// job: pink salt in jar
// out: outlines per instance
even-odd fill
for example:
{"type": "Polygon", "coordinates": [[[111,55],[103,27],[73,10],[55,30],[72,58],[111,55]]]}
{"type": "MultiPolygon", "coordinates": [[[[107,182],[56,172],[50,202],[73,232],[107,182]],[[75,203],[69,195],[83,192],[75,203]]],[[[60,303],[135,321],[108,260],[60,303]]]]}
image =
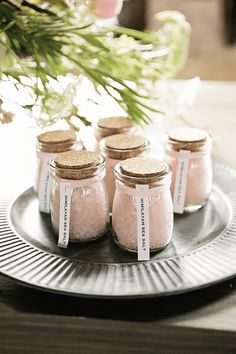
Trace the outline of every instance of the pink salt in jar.
{"type": "Polygon", "coordinates": [[[137,157],[123,161],[116,165],[115,169],[116,185],[116,190],[113,205],[112,224],[115,240],[120,247],[131,252],[138,252],[138,260],[148,260],[150,256],[150,252],[154,252],[163,248],[170,242],[173,230],[173,208],[170,190],[171,176],[171,168],[167,163],[148,157],[137,157]]]}
{"type": "Polygon", "coordinates": [[[95,129],[95,136],[98,144],[100,140],[104,138],[112,135],[128,133],[134,133],[135,128],[134,123],[132,119],[128,117],[122,117],[116,116],[112,117],[100,118],[97,123],[97,125],[95,129]]]}
{"type": "Polygon", "coordinates": [[[51,219],[53,228],[56,235],[58,235],[58,246],[66,248],[69,242],[85,242],[94,240],[104,235],[108,228],[109,217],[108,198],[104,180],[105,172],[105,164],[104,157],[94,152],[88,151],[73,151],[60,154],[50,163],[50,170],[53,181],[51,195],[51,219]]]}
{"type": "Polygon", "coordinates": [[[165,144],[165,149],[167,158],[172,167],[172,181],[171,188],[174,208],[174,212],[182,214],[185,211],[192,212],[197,210],[204,206],[210,194],[212,187],[212,171],[211,152],[212,140],[210,136],[206,131],[200,129],[183,127],[169,131],[165,144]]]}
{"type": "Polygon", "coordinates": [[[49,204],[50,200],[50,186],[49,165],[52,159],[58,154],[62,152],[74,150],[82,150],[83,146],[82,142],[77,138],[77,134],[72,130],[55,130],[45,132],[37,136],[36,150],[37,158],[36,175],[34,188],[38,196],[39,202],[39,209],[41,212],[48,213],[50,212],[50,208],[49,204]]]}
{"type": "Polygon", "coordinates": [[[133,157],[145,155],[149,152],[150,148],[150,144],[148,140],[142,136],[138,135],[130,134],[118,134],[116,135],[110,136],[104,139],[100,143],[100,150],[106,158],[106,182],[108,191],[109,199],[110,211],[112,210],[112,206],[115,190],[116,184],[115,186],[114,168],[117,163],[123,160],[133,157]]]}

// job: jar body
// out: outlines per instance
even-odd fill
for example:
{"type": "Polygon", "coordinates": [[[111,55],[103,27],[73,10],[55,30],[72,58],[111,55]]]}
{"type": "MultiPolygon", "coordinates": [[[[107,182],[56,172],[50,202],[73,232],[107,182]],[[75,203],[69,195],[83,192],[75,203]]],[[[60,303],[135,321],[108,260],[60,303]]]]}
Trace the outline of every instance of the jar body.
{"type": "MultiPolygon", "coordinates": [[[[94,240],[102,236],[107,232],[109,219],[109,210],[107,193],[104,178],[96,178],[92,183],[89,179],[87,184],[84,180],[73,181],[67,180],[68,183],[72,182],[73,190],[71,199],[69,229],[69,242],[85,242],[94,240]]],[[[53,228],[56,235],[60,234],[59,233],[60,200],[60,180],[52,175],[53,181],[51,191],[51,200],[50,204],[51,212],[51,219],[53,228]]]]}
{"type": "MultiPolygon", "coordinates": [[[[50,152],[44,150],[40,148],[40,142],[36,147],[36,152],[37,160],[36,167],[35,180],[34,189],[40,200],[45,197],[45,195],[50,193],[49,167],[50,163],[58,154],[66,151],[83,150],[83,145],[81,141],[77,141],[72,144],[57,144],[58,151],[53,152],[53,148],[53,144],[50,144],[49,149],[50,152]],[[40,190],[40,183],[42,184],[40,190]]],[[[48,211],[40,206],[40,210],[47,213],[48,211]]],[[[54,149],[56,149],[55,144],[54,149]]]]}
{"type": "Polygon", "coordinates": [[[115,177],[114,173],[115,167],[118,163],[131,157],[146,156],[148,156],[149,150],[149,142],[143,148],[135,150],[136,149],[130,150],[126,150],[122,151],[122,153],[119,152],[118,154],[113,154],[112,157],[109,156],[110,154],[108,150],[106,151],[103,147],[102,150],[104,157],[105,155],[106,167],[106,175],[105,175],[107,187],[108,191],[109,199],[110,212],[112,212],[113,207],[113,203],[116,187],[115,177]],[[119,159],[113,158],[118,155],[119,159]]]}
{"type": "MultiPolygon", "coordinates": [[[[212,163],[210,153],[202,152],[194,152],[190,154],[188,169],[187,173],[186,190],[185,196],[184,211],[194,211],[199,209],[204,206],[211,192],[212,188],[213,175],[212,170],[212,163]]],[[[172,168],[172,178],[171,189],[172,197],[174,194],[175,185],[178,163],[178,152],[175,152],[173,155],[167,151],[167,158],[172,168]]]]}
{"type": "MultiPolygon", "coordinates": [[[[130,251],[137,252],[138,247],[137,232],[137,209],[135,188],[128,187],[120,181],[117,184],[113,205],[112,224],[115,240],[122,248],[130,251]]],[[[169,243],[171,239],[173,231],[173,208],[171,194],[169,188],[156,187],[153,196],[148,196],[149,212],[149,247],[151,252],[161,249],[169,243]]]]}
{"type": "Polygon", "coordinates": [[[112,211],[112,208],[114,196],[116,188],[116,186],[114,174],[114,169],[117,163],[119,163],[119,160],[112,159],[107,157],[106,160],[106,172],[105,177],[107,188],[109,200],[109,210],[112,211]]]}
{"type": "Polygon", "coordinates": [[[36,167],[35,180],[34,189],[37,195],[39,192],[39,188],[40,180],[44,163],[47,167],[48,171],[49,171],[49,165],[51,160],[57,155],[56,153],[54,154],[44,153],[37,150],[37,156],[36,167]]]}

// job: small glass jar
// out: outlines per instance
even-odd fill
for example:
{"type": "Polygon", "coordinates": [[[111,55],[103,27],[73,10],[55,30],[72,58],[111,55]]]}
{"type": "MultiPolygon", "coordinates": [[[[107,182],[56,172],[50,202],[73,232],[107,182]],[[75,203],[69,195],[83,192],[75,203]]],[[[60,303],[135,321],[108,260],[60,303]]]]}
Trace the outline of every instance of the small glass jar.
{"type": "Polygon", "coordinates": [[[212,140],[209,134],[205,131],[200,129],[182,127],[169,131],[165,144],[165,148],[167,159],[172,167],[172,182],[171,186],[174,208],[174,212],[182,214],[185,211],[192,212],[197,210],[204,206],[210,194],[212,187],[212,180],[213,178],[212,171],[211,152],[212,140]]]}
{"type": "Polygon", "coordinates": [[[115,183],[114,170],[116,164],[122,160],[138,156],[146,155],[150,149],[150,144],[148,140],[142,136],[137,135],[125,134],[118,134],[103,139],[100,143],[100,150],[102,154],[106,157],[106,180],[108,191],[109,198],[110,212],[112,209],[112,205],[116,187],[115,183]]]}
{"type": "Polygon", "coordinates": [[[162,249],[170,242],[173,230],[173,208],[170,190],[171,176],[171,167],[165,162],[148,157],[136,157],[121,162],[115,166],[116,190],[113,205],[112,226],[115,240],[119,246],[128,251],[141,253],[140,260],[144,260],[149,258],[142,258],[142,251],[143,241],[145,241],[149,253],[162,249]],[[144,233],[148,234],[148,240],[143,240],[144,233]]]}
{"type": "Polygon", "coordinates": [[[94,240],[104,235],[108,229],[109,221],[109,217],[108,200],[106,188],[104,180],[105,172],[105,164],[104,157],[95,152],[87,151],[73,151],[60,154],[50,163],[50,171],[53,182],[51,190],[51,220],[54,231],[59,237],[58,245],[61,247],[66,247],[68,242],[85,242],[94,240]],[[65,246],[63,242],[63,236],[65,239],[65,246]]]}
{"type": "Polygon", "coordinates": [[[37,162],[35,184],[34,188],[38,196],[39,200],[39,209],[41,212],[48,213],[50,212],[49,204],[50,198],[50,186],[49,169],[49,165],[52,159],[58,154],[62,152],[74,150],[83,150],[83,144],[77,138],[76,133],[72,130],[55,130],[45,132],[37,136],[36,152],[37,154],[37,162]]]}
{"type": "Polygon", "coordinates": [[[115,117],[117,116],[113,117],[100,118],[97,123],[97,127],[95,129],[95,136],[98,143],[102,139],[108,136],[119,134],[129,133],[133,133],[135,129],[133,120],[131,118],[125,117],[115,117]]]}

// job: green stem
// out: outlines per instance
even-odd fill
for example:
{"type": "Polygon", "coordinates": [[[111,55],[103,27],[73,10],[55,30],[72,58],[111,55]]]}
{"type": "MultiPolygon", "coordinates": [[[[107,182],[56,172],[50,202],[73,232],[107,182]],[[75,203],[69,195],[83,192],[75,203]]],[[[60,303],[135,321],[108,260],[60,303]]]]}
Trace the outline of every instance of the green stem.
{"type": "Polygon", "coordinates": [[[50,16],[59,17],[56,14],[46,9],[44,9],[40,7],[25,0],[22,1],[22,6],[25,6],[30,8],[40,13],[44,13],[50,16]]]}

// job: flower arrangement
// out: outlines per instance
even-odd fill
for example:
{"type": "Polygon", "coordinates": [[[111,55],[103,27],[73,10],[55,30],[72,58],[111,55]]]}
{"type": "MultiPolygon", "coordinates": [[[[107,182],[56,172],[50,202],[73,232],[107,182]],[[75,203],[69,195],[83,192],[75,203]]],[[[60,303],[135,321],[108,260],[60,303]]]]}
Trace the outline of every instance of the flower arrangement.
{"type": "MultiPolygon", "coordinates": [[[[73,1],[65,0],[52,1],[0,0],[0,80],[11,80],[17,89],[23,87],[27,89],[31,96],[31,102],[23,107],[30,109],[38,107],[38,125],[52,125],[60,119],[65,120],[72,128],[77,129],[75,118],[87,125],[91,124],[87,117],[81,115],[79,107],[74,100],[78,78],[84,76],[93,84],[97,94],[106,93],[116,101],[130,117],[140,124],[150,122],[149,111],[160,112],[152,107],[149,102],[151,94],[147,82],[153,82],[164,77],[169,78],[174,77],[184,65],[187,55],[190,32],[190,26],[183,15],[177,12],[166,11],[157,14],[156,18],[162,25],[157,32],[143,32],[114,25],[110,26],[102,24],[97,18],[105,18],[118,14],[122,6],[122,0],[81,0],[73,1]],[[72,78],[67,86],[61,85],[60,78],[68,75],[72,78]],[[57,109],[52,109],[56,103],[57,109]],[[105,6],[109,3],[110,7],[105,6]]],[[[4,122],[4,114],[8,114],[7,122],[10,114],[1,109],[1,122],[4,122]]],[[[1,103],[4,97],[0,94],[1,103]]]]}

